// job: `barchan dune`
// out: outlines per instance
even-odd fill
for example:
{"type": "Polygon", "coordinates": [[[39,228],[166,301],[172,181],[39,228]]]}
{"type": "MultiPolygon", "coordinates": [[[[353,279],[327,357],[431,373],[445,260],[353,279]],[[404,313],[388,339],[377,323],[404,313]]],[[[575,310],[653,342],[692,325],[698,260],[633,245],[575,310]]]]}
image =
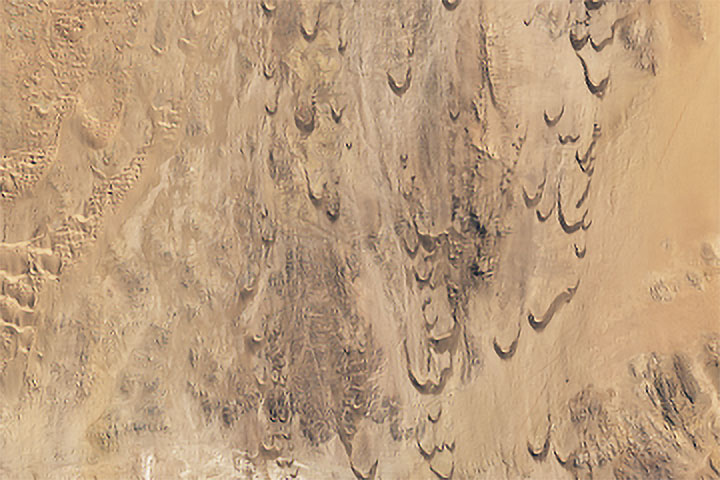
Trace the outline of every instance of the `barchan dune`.
{"type": "Polygon", "coordinates": [[[627,479],[720,479],[720,1],[709,0],[6,0],[0,6],[0,473],[2,479],[627,479]]]}

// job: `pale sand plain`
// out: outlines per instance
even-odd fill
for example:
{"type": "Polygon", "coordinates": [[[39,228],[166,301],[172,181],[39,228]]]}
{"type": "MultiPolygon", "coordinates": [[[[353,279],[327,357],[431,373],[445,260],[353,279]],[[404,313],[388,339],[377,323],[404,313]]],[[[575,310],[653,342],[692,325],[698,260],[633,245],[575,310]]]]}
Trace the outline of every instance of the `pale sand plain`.
{"type": "Polygon", "coordinates": [[[0,7],[0,242],[0,478],[474,479],[651,478],[720,478],[720,1],[377,0],[69,1],[7,0],[0,7]]]}

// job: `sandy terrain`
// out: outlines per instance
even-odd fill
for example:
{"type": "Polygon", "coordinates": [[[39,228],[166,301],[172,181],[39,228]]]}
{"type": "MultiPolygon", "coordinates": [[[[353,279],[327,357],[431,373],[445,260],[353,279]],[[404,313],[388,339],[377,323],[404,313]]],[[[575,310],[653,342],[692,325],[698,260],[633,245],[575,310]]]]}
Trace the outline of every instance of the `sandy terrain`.
{"type": "Polygon", "coordinates": [[[0,479],[405,479],[720,478],[720,2],[713,0],[426,0],[410,1],[304,0],[6,0],[0,14],[0,479]]]}

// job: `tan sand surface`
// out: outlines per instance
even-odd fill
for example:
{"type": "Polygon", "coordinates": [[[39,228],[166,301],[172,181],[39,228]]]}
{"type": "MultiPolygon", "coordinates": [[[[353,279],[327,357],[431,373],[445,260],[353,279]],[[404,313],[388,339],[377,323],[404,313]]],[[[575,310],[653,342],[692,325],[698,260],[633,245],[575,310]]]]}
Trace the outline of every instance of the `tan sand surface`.
{"type": "Polygon", "coordinates": [[[2,0],[0,15],[0,479],[720,479],[720,1],[712,0],[2,0]]]}

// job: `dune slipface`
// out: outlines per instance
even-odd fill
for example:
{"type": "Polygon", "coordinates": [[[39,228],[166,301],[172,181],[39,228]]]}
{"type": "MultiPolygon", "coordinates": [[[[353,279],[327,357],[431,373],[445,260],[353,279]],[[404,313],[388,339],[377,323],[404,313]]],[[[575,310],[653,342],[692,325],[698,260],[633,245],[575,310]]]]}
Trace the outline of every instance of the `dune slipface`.
{"type": "Polygon", "coordinates": [[[329,1],[325,0],[79,0],[69,1],[17,0],[0,5],[0,398],[0,478],[167,479],[173,478],[312,479],[720,478],[720,4],[712,0],[520,0],[329,1]]]}

